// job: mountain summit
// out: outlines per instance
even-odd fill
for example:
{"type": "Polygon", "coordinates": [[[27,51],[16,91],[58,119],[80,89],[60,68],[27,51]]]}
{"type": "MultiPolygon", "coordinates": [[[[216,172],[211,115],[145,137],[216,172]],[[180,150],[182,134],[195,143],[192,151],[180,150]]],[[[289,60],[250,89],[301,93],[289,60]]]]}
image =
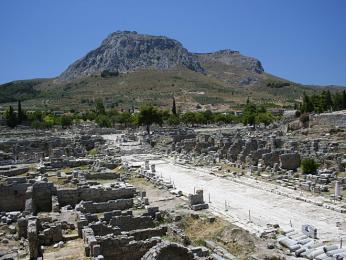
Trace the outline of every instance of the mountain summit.
{"type": "Polygon", "coordinates": [[[116,32],[109,35],[101,44],[97,49],[91,51],[84,57],[78,60],[71,65],[61,74],[60,79],[65,80],[71,80],[85,76],[102,73],[102,71],[118,72],[122,73],[131,72],[142,69],[150,69],[163,70],[172,68],[177,66],[181,66],[197,72],[203,72],[203,69],[195,57],[184,48],[180,42],[163,36],[155,36],[140,34],[133,32],[123,31],[125,32],[116,32]]]}

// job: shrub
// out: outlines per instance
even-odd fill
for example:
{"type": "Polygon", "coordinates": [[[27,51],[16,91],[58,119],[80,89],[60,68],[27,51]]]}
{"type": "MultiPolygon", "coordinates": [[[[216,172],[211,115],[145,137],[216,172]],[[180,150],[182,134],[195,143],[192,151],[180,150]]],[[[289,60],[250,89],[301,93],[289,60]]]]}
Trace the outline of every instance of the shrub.
{"type": "Polygon", "coordinates": [[[87,153],[92,156],[96,156],[98,154],[98,150],[95,148],[92,149],[87,153]]]}
{"type": "Polygon", "coordinates": [[[313,159],[308,158],[303,160],[302,160],[301,164],[302,172],[305,174],[314,174],[316,173],[319,166],[319,164],[313,159]]]}
{"type": "Polygon", "coordinates": [[[18,122],[17,117],[14,111],[12,106],[10,106],[9,109],[6,110],[5,115],[6,122],[7,126],[11,127],[12,128],[13,128],[18,125],[17,124],[18,122]]]}
{"type": "Polygon", "coordinates": [[[47,128],[51,128],[54,124],[55,123],[54,116],[50,115],[46,115],[43,119],[44,124],[47,128]]]}
{"type": "Polygon", "coordinates": [[[112,77],[116,77],[120,74],[119,73],[118,71],[113,71],[105,70],[101,72],[101,77],[105,78],[112,77]]]}
{"type": "Polygon", "coordinates": [[[302,122],[303,127],[307,127],[309,124],[309,114],[307,113],[303,113],[302,115],[301,113],[300,119],[299,117],[301,124],[302,122]]]}
{"type": "Polygon", "coordinates": [[[298,109],[295,113],[295,117],[298,118],[300,118],[301,114],[301,113],[298,109]]]}
{"type": "Polygon", "coordinates": [[[62,115],[60,119],[60,123],[63,128],[71,126],[73,121],[73,117],[71,116],[66,115],[62,115]]]}
{"type": "Polygon", "coordinates": [[[96,123],[101,127],[108,127],[108,128],[112,126],[112,122],[110,118],[108,116],[104,115],[99,115],[96,119],[96,123]]]}

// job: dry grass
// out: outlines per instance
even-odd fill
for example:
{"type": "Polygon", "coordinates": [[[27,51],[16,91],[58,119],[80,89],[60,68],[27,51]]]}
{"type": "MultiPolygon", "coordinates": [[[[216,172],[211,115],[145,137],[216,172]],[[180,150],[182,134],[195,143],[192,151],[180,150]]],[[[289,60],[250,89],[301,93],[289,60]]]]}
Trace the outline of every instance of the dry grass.
{"type": "Polygon", "coordinates": [[[76,185],[70,182],[66,183],[63,181],[67,180],[63,178],[59,178],[56,176],[49,176],[48,179],[48,181],[53,183],[59,186],[67,188],[75,188],[76,186],[76,185]]]}
{"type": "Polygon", "coordinates": [[[182,226],[185,232],[189,237],[194,244],[199,245],[204,245],[205,240],[209,240],[213,241],[217,243],[227,250],[232,254],[236,256],[240,259],[248,259],[249,256],[255,252],[256,248],[255,246],[256,238],[248,233],[247,231],[241,229],[222,219],[217,217],[213,223],[210,223],[207,218],[202,217],[198,219],[195,219],[191,217],[185,217],[182,222],[182,226]]]}
{"type": "Polygon", "coordinates": [[[206,240],[216,240],[217,236],[230,224],[225,221],[219,218],[216,218],[215,222],[211,223],[209,223],[207,219],[204,218],[194,219],[191,217],[186,217],[185,219],[184,217],[182,224],[186,234],[188,235],[191,240],[192,241],[197,244],[204,244],[205,239],[206,240]]]}
{"type": "Polygon", "coordinates": [[[141,187],[146,186],[150,187],[155,188],[154,184],[153,184],[145,179],[146,178],[132,177],[128,180],[128,184],[129,183],[137,187],[141,187]]]}
{"type": "Polygon", "coordinates": [[[81,239],[77,239],[75,240],[69,241],[65,244],[63,248],[58,248],[56,249],[51,246],[52,247],[47,247],[44,253],[44,259],[51,260],[65,260],[69,259],[78,260],[83,260],[90,259],[84,256],[84,251],[83,240],[81,239]]]}

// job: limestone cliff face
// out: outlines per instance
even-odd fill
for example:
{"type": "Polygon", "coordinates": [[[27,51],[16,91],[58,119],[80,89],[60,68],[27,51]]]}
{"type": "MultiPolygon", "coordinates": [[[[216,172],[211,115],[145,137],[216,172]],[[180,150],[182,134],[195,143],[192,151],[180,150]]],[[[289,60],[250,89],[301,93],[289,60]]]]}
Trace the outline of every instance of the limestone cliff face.
{"type": "Polygon", "coordinates": [[[85,76],[101,73],[106,70],[112,72],[117,71],[121,73],[135,71],[141,69],[154,69],[161,70],[173,68],[177,66],[182,66],[197,72],[203,72],[204,70],[199,63],[194,55],[190,53],[184,48],[180,42],[163,36],[154,36],[139,34],[135,32],[116,32],[109,35],[101,44],[98,48],[90,52],[84,57],[78,60],[71,65],[60,75],[60,79],[65,80],[71,80],[85,76]]]}
{"type": "Polygon", "coordinates": [[[260,73],[264,72],[264,70],[260,61],[254,58],[242,55],[237,51],[227,49],[211,53],[205,53],[195,54],[198,58],[199,61],[204,62],[219,62],[228,65],[234,66],[240,69],[256,73],[260,73]]]}

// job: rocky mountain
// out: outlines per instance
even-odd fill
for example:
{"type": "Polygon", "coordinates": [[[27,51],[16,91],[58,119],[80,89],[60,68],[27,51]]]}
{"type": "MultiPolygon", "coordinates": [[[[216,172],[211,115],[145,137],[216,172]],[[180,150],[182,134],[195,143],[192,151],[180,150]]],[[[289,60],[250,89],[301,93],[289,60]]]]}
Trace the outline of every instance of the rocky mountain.
{"type": "MultiPolygon", "coordinates": [[[[205,63],[220,63],[232,67],[236,70],[240,70],[249,73],[259,74],[264,72],[261,62],[257,59],[241,55],[239,52],[227,49],[211,53],[191,53],[183,47],[181,43],[173,39],[162,36],[155,36],[140,34],[134,32],[121,31],[110,34],[97,49],[91,51],[84,57],[78,60],[71,65],[60,75],[59,79],[66,81],[102,73],[103,71],[125,73],[132,72],[143,69],[165,70],[175,68],[180,66],[193,71],[203,73],[207,73],[208,66],[205,63]]],[[[240,84],[253,82],[257,78],[247,74],[245,78],[241,79],[240,84]]]]}
{"type": "Polygon", "coordinates": [[[162,36],[154,36],[125,31],[112,33],[102,42],[100,46],[72,64],[58,78],[44,79],[20,80],[0,85],[0,110],[19,100],[25,101],[21,104],[32,109],[40,108],[84,110],[94,106],[95,99],[102,98],[108,107],[118,107],[118,109],[126,109],[139,106],[144,103],[151,103],[163,107],[170,107],[172,94],[176,97],[177,103],[182,111],[195,109],[201,107],[217,110],[237,109],[246,102],[247,97],[262,103],[269,103],[275,106],[291,106],[301,97],[302,93],[315,90],[272,75],[265,72],[260,61],[254,58],[245,56],[236,51],[230,50],[222,50],[210,53],[191,53],[178,41],[162,36]]]}
{"type": "Polygon", "coordinates": [[[99,74],[103,71],[118,72],[122,73],[127,72],[132,72],[141,69],[153,69],[160,70],[169,69],[177,66],[181,66],[197,72],[203,72],[203,69],[195,57],[184,48],[180,42],[163,36],[153,36],[124,31],[126,32],[116,32],[109,35],[101,44],[97,49],[91,51],[84,57],[78,60],[71,65],[61,74],[60,79],[65,80],[70,80],[90,75],[99,74]]]}
{"type": "Polygon", "coordinates": [[[222,50],[211,53],[203,53],[195,54],[201,62],[219,62],[224,64],[233,66],[249,71],[249,72],[260,73],[264,72],[264,70],[260,61],[254,58],[241,55],[239,51],[235,51],[227,49],[226,50],[222,50]]]}

